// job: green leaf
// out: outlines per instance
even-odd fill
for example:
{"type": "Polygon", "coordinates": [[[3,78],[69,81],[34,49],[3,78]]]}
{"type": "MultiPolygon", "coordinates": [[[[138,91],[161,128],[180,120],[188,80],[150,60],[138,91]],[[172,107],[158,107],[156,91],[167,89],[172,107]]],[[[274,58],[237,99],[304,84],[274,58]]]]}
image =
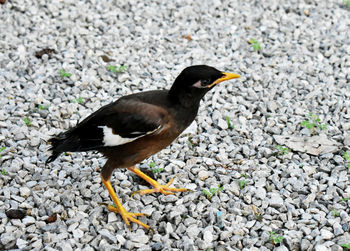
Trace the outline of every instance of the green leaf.
{"type": "Polygon", "coordinates": [[[279,235],[280,236],[278,236],[274,239],[274,243],[281,243],[283,241],[284,237],[279,235]]]}
{"type": "Polygon", "coordinates": [[[124,73],[127,69],[128,67],[125,65],[121,65],[119,68],[119,72],[124,73]]]}
{"type": "Polygon", "coordinates": [[[227,115],[225,118],[229,129],[234,129],[234,126],[231,124],[230,119],[227,115]]]}
{"type": "Polygon", "coordinates": [[[290,149],[289,148],[278,145],[277,144],[276,149],[279,150],[280,154],[284,155],[289,153],[290,149]]]}
{"type": "Polygon", "coordinates": [[[249,42],[252,46],[254,51],[257,51],[261,49],[261,45],[260,44],[256,39],[252,38],[249,40],[249,42]]]}
{"type": "Polygon", "coordinates": [[[108,64],[107,69],[113,71],[115,74],[117,71],[117,67],[115,66],[109,65],[108,64]]]}
{"type": "Polygon", "coordinates": [[[347,1],[344,1],[344,4],[349,7],[350,7],[350,1],[349,0],[345,0],[347,1]]]}
{"type": "Polygon", "coordinates": [[[127,67],[128,66],[124,65],[119,66],[119,69],[117,66],[109,65],[108,64],[107,69],[114,72],[115,73],[124,73],[126,71],[127,67]]]}
{"type": "Polygon", "coordinates": [[[48,106],[46,106],[39,104],[39,106],[38,106],[40,110],[46,110],[50,107],[48,106]]]}
{"type": "Polygon", "coordinates": [[[270,234],[270,241],[274,244],[278,244],[282,242],[284,238],[283,236],[279,235],[278,235],[273,231],[272,231],[268,234],[270,234]]]}
{"type": "Polygon", "coordinates": [[[335,218],[336,217],[340,216],[340,213],[336,210],[338,209],[333,209],[332,214],[335,218]]]}
{"type": "Polygon", "coordinates": [[[218,189],[216,188],[210,188],[210,193],[214,195],[215,194],[217,193],[218,189]]]}
{"type": "Polygon", "coordinates": [[[63,69],[62,68],[59,72],[62,78],[67,77],[71,77],[72,75],[72,74],[67,72],[63,69]]]}
{"type": "Polygon", "coordinates": [[[349,201],[350,199],[350,198],[342,198],[341,200],[345,202],[349,201]]]}
{"type": "Polygon", "coordinates": [[[151,161],[153,162],[151,162],[147,165],[149,165],[149,167],[154,168],[156,166],[155,162],[151,161]]]}
{"type": "Polygon", "coordinates": [[[305,126],[307,129],[311,129],[316,125],[310,122],[311,121],[304,120],[304,122],[303,120],[301,124],[304,128],[305,126]]]}
{"type": "Polygon", "coordinates": [[[322,124],[318,125],[318,128],[321,130],[326,130],[327,129],[327,125],[325,124],[322,124]]]}
{"type": "Polygon", "coordinates": [[[82,104],[84,101],[85,100],[81,97],[79,97],[76,101],[78,102],[76,103],[82,104]]]}
{"type": "Polygon", "coordinates": [[[247,182],[243,179],[242,178],[239,182],[239,185],[241,190],[245,187],[246,183],[247,182]]]}
{"type": "Polygon", "coordinates": [[[212,195],[210,192],[205,189],[204,188],[202,192],[204,192],[202,193],[206,195],[208,199],[211,199],[212,195]]]}
{"type": "Polygon", "coordinates": [[[84,103],[84,99],[81,97],[80,97],[76,99],[69,99],[69,102],[73,103],[77,103],[81,104],[84,103]]]}
{"type": "Polygon", "coordinates": [[[350,152],[344,152],[343,157],[345,160],[350,160],[350,152]]]}
{"type": "Polygon", "coordinates": [[[218,185],[218,187],[219,191],[223,191],[224,187],[223,189],[223,186],[218,185]]]}
{"type": "Polygon", "coordinates": [[[154,173],[158,173],[164,170],[162,169],[164,168],[156,168],[152,169],[153,174],[154,173]]]}
{"type": "Polygon", "coordinates": [[[301,122],[301,124],[304,128],[305,127],[309,124],[309,121],[305,120],[301,122]]]}
{"type": "Polygon", "coordinates": [[[209,188],[209,191],[205,189],[203,189],[203,193],[204,193],[210,201],[211,197],[220,192],[223,190],[223,187],[219,185],[218,186],[217,188],[213,187],[215,188],[209,188]]]}
{"type": "MultiPolygon", "coordinates": [[[[350,243],[346,244],[340,244],[341,247],[345,248],[350,249],[350,243]]],[[[350,2],[350,1],[349,0],[349,2],[350,2]]],[[[349,5],[350,7],[350,4],[349,5]]]]}
{"type": "Polygon", "coordinates": [[[32,125],[32,121],[27,117],[25,117],[24,120],[25,123],[28,127],[32,125]]]}

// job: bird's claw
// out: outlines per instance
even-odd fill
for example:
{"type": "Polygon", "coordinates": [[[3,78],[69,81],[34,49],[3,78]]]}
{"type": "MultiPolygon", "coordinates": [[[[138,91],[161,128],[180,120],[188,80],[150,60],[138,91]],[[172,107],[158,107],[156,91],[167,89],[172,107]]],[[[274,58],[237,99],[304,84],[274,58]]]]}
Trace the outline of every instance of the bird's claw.
{"type": "Polygon", "coordinates": [[[169,187],[172,183],[174,179],[173,177],[166,185],[162,185],[157,182],[156,184],[152,184],[154,188],[152,189],[147,189],[139,190],[133,193],[132,193],[131,197],[135,195],[136,194],[144,195],[145,194],[150,194],[156,192],[157,192],[161,193],[165,195],[170,195],[175,193],[173,192],[186,192],[190,191],[191,192],[192,190],[185,188],[171,188],[169,187]]]}
{"type": "Polygon", "coordinates": [[[155,231],[148,225],[136,219],[135,217],[145,216],[149,216],[148,214],[142,213],[135,213],[127,212],[123,207],[122,210],[120,210],[116,207],[113,205],[112,205],[105,203],[100,203],[100,205],[106,206],[108,210],[115,213],[119,213],[125,222],[129,230],[131,231],[130,222],[133,222],[155,233],[155,231]]]}

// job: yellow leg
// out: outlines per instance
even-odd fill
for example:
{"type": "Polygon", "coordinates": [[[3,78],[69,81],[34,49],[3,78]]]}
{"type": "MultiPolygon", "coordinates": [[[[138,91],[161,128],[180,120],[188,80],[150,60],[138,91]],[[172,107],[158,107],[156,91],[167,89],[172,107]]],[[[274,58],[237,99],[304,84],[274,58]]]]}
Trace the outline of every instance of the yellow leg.
{"type": "Polygon", "coordinates": [[[128,169],[133,172],[137,175],[142,178],[149,183],[155,188],[151,189],[147,189],[141,190],[135,192],[130,196],[133,196],[135,194],[139,194],[141,195],[148,194],[156,192],[159,192],[165,195],[175,194],[173,193],[176,192],[182,192],[191,191],[190,189],[182,188],[171,188],[169,187],[172,183],[174,179],[173,177],[166,185],[162,185],[158,183],[158,182],[151,178],[141,171],[135,167],[134,166],[129,168],[128,169]]]}
{"type": "Polygon", "coordinates": [[[116,213],[119,213],[123,219],[130,231],[130,221],[142,226],[147,229],[149,229],[153,231],[148,225],[134,218],[134,217],[139,216],[146,216],[146,214],[140,213],[131,213],[127,212],[125,208],[123,207],[116,194],[110,182],[110,180],[106,180],[101,176],[102,181],[105,186],[107,189],[116,207],[115,207],[111,205],[107,205],[108,210],[112,211],[116,213]]]}

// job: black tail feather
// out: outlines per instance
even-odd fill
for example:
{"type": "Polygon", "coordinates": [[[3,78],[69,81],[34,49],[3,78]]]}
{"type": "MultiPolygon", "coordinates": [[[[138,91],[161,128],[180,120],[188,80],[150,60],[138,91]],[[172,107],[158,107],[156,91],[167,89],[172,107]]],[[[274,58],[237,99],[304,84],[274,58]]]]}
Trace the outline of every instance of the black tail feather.
{"type": "Polygon", "coordinates": [[[48,140],[47,144],[51,144],[51,146],[49,150],[53,152],[52,153],[46,161],[45,164],[46,166],[49,163],[53,162],[62,152],[63,151],[57,151],[57,149],[61,142],[62,141],[58,138],[60,135],[58,137],[54,137],[48,140]]]}
{"type": "Polygon", "coordinates": [[[52,155],[46,160],[45,164],[47,164],[54,161],[61,153],[68,151],[75,151],[75,147],[76,148],[72,142],[73,141],[72,138],[71,134],[68,132],[64,132],[66,133],[62,133],[48,140],[48,143],[51,144],[51,148],[50,149],[48,149],[52,151],[52,155]]]}
{"type": "Polygon", "coordinates": [[[52,162],[63,152],[57,152],[53,151],[51,156],[46,160],[45,165],[47,165],[47,164],[52,162]]]}
{"type": "Polygon", "coordinates": [[[50,150],[52,151],[52,155],[46,160],[46,164],[47,164],[55,160],[61,153],[66,152],[79,152],[83,151],[96,150],[102,147],[103,147],[101,139],[93,139],[81,140],[80,135],[75,132],[76,128],[74,128],[66,132],[64,132],[48,140],[48,143],[52,145],[51,146],[50,150]]]}

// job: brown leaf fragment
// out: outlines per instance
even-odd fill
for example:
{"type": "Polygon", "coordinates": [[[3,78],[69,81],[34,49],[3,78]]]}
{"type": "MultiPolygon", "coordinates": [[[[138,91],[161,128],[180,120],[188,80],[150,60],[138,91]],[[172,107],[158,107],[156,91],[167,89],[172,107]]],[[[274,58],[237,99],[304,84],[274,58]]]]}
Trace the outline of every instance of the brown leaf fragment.
{"type": "Polygon", "coordinates": [[[102,60],[105,62],[112,62],[116,60],[110,58],[106,55],[101,55],[102,60]]]}
{"type": "Polygon", "coordinates": [[[0,0],[0,4],[5,4],[6,0],[0,0]]]}
{"type": "Polygon", "coordinates": [[[46,48],[44,49],[43,49],[39,51],[36,52],[35,55],[37,58],[42,58],[43,55],[46,54],[49,56],[53,53],[56,53],[54,49],[46,48]]]}
{"type": "Polygon", "coordinates": [[[189,41],[193,40],[192,39],[191,35],[184,35],[183,38],[187,39],[189,41]]]}
{"type": "Polygon", "coordinates": [[[22,219],[27,215],[27,211],[26,210],[16,209],[10,209],[5,212],[5,213],[8,218],[13,219],[22,219]]]}
{"type": "Polygon", "coordinates": [[[47,223],[52,223],[56,221],[57,219],[57,213],[53,213],[52,215],[48,217],[45,221],[47,223]]]}

